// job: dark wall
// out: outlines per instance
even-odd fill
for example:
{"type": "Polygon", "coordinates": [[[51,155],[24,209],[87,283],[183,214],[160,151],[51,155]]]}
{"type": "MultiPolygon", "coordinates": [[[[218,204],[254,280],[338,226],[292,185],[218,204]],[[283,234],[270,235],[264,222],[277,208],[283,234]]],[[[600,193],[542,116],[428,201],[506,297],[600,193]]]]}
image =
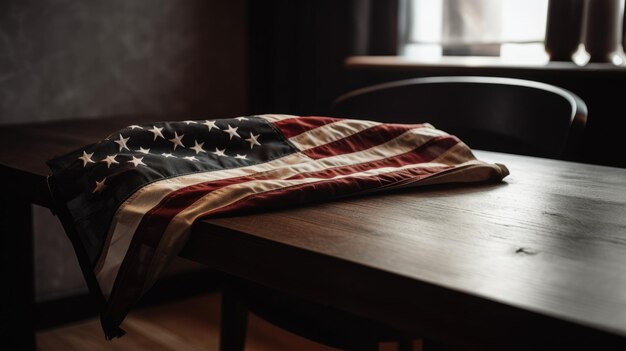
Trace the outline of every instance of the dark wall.
{"type": "Polygon", "coordinates": [[[249,0],[250,42],[250,67],[251,77],[250,96],[253,113],[285,113],[302,115],[321,113],[319,106],[325,104],[329,97],[336,93],[341,82],[340,77],[343,57],[349,54],[349,26],[351,15],[349,11],[349,1],[305,0],[300,1],[278,0],[259,1],[249,0]]]}
{"type": "Polygon", "coordinates": [[[327,114],[333,100],[347,89],[348,83],[344,62],[348,56],[371,54],[395,54],[397,44],[397,22],[398,0],[346,0],[342,1],[330,0],[248,0],[249,45],[250,49],[250,104],[252,113],[285,113],[301,115],[327,114]]]}
{"type": "Polygon", "coordinates": [[[0,2],[0,123],[11,123],[29,120],[42,120],[135,113],[151,113],[163,115],[184,115],[194,117],[239,115],[246,112],[246,55],[244,1],[192,0],[118,0],[96,1],[62,0],[5,0],[0,2]]]}
{"type": "MultiPolygon", "coordinates": [[[[144,113],[159,115],[164,119],[176,118],[191,119],[230,117],[247,113],[247,38],[244,0],[105,0],[101,1],[71,0],[1,0],[0,5],[0,123],[9,123],[144,113]]],[[[85,286],[72,249],[57,220],[46,209],[36,208],[35,217],[36,293],[39,301],[85,292],[85,286]]]]}

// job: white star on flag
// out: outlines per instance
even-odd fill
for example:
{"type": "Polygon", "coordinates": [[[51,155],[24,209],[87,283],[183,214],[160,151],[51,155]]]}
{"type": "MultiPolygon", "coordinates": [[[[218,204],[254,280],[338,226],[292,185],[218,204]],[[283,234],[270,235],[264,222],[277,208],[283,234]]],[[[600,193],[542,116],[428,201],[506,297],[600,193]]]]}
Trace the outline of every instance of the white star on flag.
{"type": "Polygon", "coordinates": [[[107,157],[100,161],[100,162],[104,162],[107,164],[107,168],[109,168],[113,163],[118,164],[119,162],[114,159],[117,157],[117,154],[113,155],[108,155],[107,157]]]}
{"type": "Polygon", "coordinates": [[[246,120],[250,120],[249,119],[243,116],[240,117],[234,118],[240,121],[246,120]]]}
{"type": "Polygon", "coordinates": [[[231,136],[230,137],[229,140],[232,140],[233,136],[239,137],[240,138],[239,134],[237,132],[238,127],[236,127],[234,128],[229,125],[228,124],[228,129],[223,131],[231,136]]]}
{"type": "Polygon", "coordinates": [[[168,140],[174,144],[174,150],[176,150],[177,146],[181,146],[181,147],[185,148],[184,144],[182,142],[182,138],[184,137],[184,133],[179,136],[178,135],[176,131],[175,132],[175,137],[168,140]]]}
{"type": "Polygon", "coordinates": [[[236,154],[235,158],[240,159],[247,159],[246,156],[247,155],[244,155],[236,154]]]}
{"type": "Polygon", "coordinates": [[[96,184],[94,190],[91,192],[94,193],[101,193],[106,187],[105,180],[106,182],[106,177],[100,181],[96,181],[96,184]]]}
{"type": "Polygon", "coordinates": [[[124,138],[120,133],[119,140],[118,140],[113,141],[119,145],[119,151],[121,151],[124,149],[131,151],[130,150],[126,144],[130,138],[131,137],[124,138]]]}
{"type": "Polygon", "coordinates": [[[203,123],[202,124],[207,126],[209,131],[210,131],[214,128],[217,128],[215,129],[220,130],[218,126],[216,125],[216,121],[211,121],[207,120],[203,123]]]}
{"type": "Polygon", "coordinates": [[[150,148],[145,149],[142,147],[141,147],[137,150],[136,151],[144,154],[148,154],[150,149],[150,148]]]}
{"type": "Polygon", "coordinates": [[[194,156],[185,156],[187,157],[182,157],[185,159],[191,161],[200,161],[194,156]]]}
{"type": "Polygon", "coordinates": [[[207,153],[206,152],[202,147],[204,143],[205,142],[198,144],[197,140],[194,140],[195,145],[194,147],[190,147],[190,149],[194,150],[196,153],[197,154],[201,152],[207,153]]]}
{"type": "Polygon", "coordinates": [[[93,153],[88,154],[84,151],[83,150],[83,155],[77,158],[83,161],[83,167],[87,167],[85,166],[89,163],[95,163],[91,158],[93,155],[93,153]]]}
{"type": "Polygon", "coordinates": [[[187,125],[192,124],[197,124],[197,123],[196,121],[188,120],[183,122],[187,125]]]}
{"type": "Polygon", "coordinates": [[[132,160],[127,161],[128,163],[132,163],[136,168],[139,164],[140,165],[146,166],[146,164],[142,162],[142,161],[144,157],[138,158],[134,156],[132,156],[132,160]]]}
{"type": "Polygon", "coordinates": [[[130,128],[131,130],[138,129],[136,128],[140,129],[144,129],[144,128],[138,125],[132,125],[127,128],[130,128]]]}
{"type": "Polygon", "coordinates": [[[170,153],[162,153],[162,157],[163,156],[166,158],[172,157],[176,158],[176,156],[175,156],[170,153]]]}
{"type": "Polygon", "coordinates": [[[226,156],[225,151],[227,149],[221,149],[221,150],[216,147],[215,152],[211,152],[214,154],[218,156],[226,156]]]}
{"type": "Polygon", "coordinates": [[[163,129],[163,127],[159,128],[155,126],[153,126],[153,128],[147,130],[154,134],[154,139],[152,140],[156,140],[158,136],[159,137],[165,139],[161,132],[163,129]]]}
{"type": "Polygon", "coordinates": [[[244,140],[250,143],[250,149],[252,149],[254,145],[262,145],[258,142],[257,138],[258,139],[260,135],[253,135],[252,131],[251,133],[250,131],[250,138],[244,140]]]}

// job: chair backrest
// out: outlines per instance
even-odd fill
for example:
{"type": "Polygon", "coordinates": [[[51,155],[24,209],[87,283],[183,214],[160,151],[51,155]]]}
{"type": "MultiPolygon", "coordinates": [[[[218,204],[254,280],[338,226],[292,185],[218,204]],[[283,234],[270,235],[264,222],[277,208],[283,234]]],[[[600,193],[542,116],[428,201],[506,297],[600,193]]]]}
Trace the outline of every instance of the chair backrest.
{"type": "Polygon", "coordinates": [[[587,107],[581,98],[569,91],[549,84],[519,79],[469,76],[461,77],[450,76],[419,78],[385,83],[356,90],[339,97],[331,107],[331,115],[339,117],[367,119],[390,123],[431,123],[437,128],[457,136],[472,148],[554,158],[572,158],[587,121],[587,107]]]}

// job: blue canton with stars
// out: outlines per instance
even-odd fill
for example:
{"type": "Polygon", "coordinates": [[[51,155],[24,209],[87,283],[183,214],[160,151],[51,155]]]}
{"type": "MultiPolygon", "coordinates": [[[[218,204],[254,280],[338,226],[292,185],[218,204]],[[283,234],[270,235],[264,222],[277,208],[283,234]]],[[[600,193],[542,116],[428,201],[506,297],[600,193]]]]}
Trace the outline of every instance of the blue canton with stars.
{"type": "Polygon", "coordinates": [[[137,190],[150,183],[167,178],[193,173],[229,169],[263,163],[297,151],[270,123],[261,118],[250,116],[231,119],[164,122],[129,126],[112,134],[105,139],[47,162],[53,173],[49,179],[56,190],[55,196],[60,203],[66,203],[74,225],[92,265],[97,261],[106,240],[109,225],[118,206],[137,190]]]}

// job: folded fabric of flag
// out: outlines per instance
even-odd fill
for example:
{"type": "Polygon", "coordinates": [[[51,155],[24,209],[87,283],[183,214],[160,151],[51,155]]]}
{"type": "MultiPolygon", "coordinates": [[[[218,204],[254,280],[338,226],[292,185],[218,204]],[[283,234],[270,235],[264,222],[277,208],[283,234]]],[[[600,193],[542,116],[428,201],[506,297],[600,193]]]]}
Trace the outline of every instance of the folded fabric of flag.
{"type": "Polygon", "coordinates": [[[185,245],[193,224],[197,219],[253,209],[279,207],[395,188],[445,183],[500,181],[509,173],[505,166],[478,161],[467,146],[457,138],[426,124],[385,124],[377,122],[326,117],[301,117],[286,115],[259,115],[229,119],[165,122],[130,126],[114,133],[105,139],[47,162],[53,172],[48,179],[58,214],[72,242],[91,292],[100,299],[102,306],[101,320],[107,339],[124,334],[119,326],[131,308],[150,287],[168,263],[185,245]]]}

